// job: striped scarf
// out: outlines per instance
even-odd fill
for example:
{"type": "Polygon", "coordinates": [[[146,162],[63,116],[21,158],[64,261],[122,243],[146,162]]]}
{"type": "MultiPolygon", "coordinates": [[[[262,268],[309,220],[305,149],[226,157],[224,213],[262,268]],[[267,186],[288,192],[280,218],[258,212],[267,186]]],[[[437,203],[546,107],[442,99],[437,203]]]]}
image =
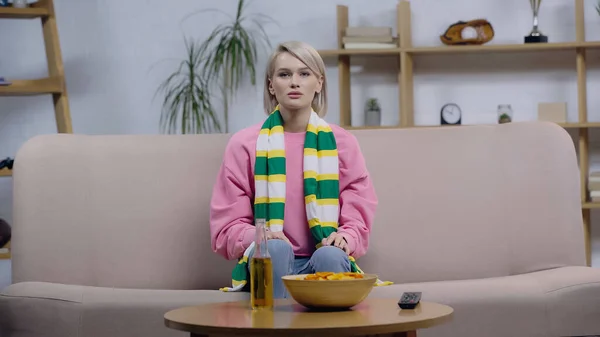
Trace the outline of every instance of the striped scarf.
{"type": "MultiPolygon", "coordinates": [[[[303,169],[304,173],[304,195],[309,229],[317,248],[321,247],[321,241],[332,233],[337,231],[339,212],[339,161],[336,141],[331,127],[312,110],[305,136],[303,169]]],[[[284,219],[284,210],[286,191],[286,164],[283,119],[277,106],[263,124],[256,145],[254,219],[266,219],[266,226],[271,232],[283,231],[284,219]]],[[[221,288],[222,291],[239,291],[248,283],[248,264],[250,253],[254,246],[254,241],[245,251],[232,271],[232,287],[221,288]]],[[[350,256],[351,272],[363,273],[356,263],[355,259],[350,256]]],[[[376,285],[386,285],[391,283],[378,280],[376,285]]]]}

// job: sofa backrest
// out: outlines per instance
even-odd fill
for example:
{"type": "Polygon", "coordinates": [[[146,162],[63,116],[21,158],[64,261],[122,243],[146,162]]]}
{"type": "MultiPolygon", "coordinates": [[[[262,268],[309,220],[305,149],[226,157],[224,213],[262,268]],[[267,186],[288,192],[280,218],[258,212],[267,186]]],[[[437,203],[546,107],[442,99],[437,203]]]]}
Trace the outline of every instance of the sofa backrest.
{"type": "MultiPolygon", "coordinates": [[[[368,254],[358,261],[362,269],[398,283],[502,276],[567,265],[585,264],[578,167],[572,139],[564,130],[552,123],[513,123],[496,126],[475,126],[353,131],[361,145],[380,201],[368,254]]],[[[229,135],[45,135],[33,138],[22,147],[16,156],[14,178],[13,281],[43,281],[98,286],[155,289],[215,289],[229,284],[234,261],[226,261],[211,251],[208,221],[209,205],[213,184],[229,135]]]]}
{"type": "Polygon", "coordinates": [[[480,278],[512,275],[568,265],[585,265],[585,252],[578,163],[572,138],[564,129],[552,123],[527,122],[487,126],[438,127],[426,129],[382,130],[366,131],[357,133],[376,187],[380,202],[369,251],[360,264],[362,268],[398,282],[412,282],[480,278]]]}

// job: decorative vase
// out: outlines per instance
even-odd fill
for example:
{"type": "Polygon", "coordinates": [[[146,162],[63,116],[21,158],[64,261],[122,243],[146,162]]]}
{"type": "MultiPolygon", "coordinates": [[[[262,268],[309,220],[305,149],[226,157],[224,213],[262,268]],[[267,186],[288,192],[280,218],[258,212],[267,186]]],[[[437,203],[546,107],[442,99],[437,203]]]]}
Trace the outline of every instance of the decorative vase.
{"type": "Polygon", "coordinates": [[[372,98],[367,101],[365,108],[365,126],[379,126],[381,123],[381,109],[378,101],[376,98],[372,98]]]}
{"type": "Polygon", "coordinates": [[[497,110],[498,118],[498,122],[499,124],[508,123],[512,121],[513,116],[513,112],[512,108],[510,104],[499,104],[497,110]]]}

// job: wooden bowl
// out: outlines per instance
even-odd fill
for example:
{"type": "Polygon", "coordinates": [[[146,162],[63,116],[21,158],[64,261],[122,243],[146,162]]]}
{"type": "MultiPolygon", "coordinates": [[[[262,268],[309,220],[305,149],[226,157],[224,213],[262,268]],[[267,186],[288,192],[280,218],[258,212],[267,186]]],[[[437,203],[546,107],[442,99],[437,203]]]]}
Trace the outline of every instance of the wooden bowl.
{"type": "Polygon", "coordinates": [[[294,300],[305,307],[313,309],[348,309],[362,302],[369,294],[373,288],[377,280],[377,275],[371,274],[363,274],[363,278],[340,280],[304,280],[307,274],[299,275],[287,275],[282,277],[283,282],[289,293],[294,300]]]}

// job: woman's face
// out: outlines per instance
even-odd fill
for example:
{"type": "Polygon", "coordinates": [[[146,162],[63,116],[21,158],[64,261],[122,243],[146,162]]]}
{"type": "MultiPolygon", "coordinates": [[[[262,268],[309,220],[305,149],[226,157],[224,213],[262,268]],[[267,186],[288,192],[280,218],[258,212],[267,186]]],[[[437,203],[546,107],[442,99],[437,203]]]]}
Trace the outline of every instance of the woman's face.
{"type": "Polygon", "coordinates": [[[275,96],[279,104],[283,107],[290,110],[297,110],[310,107],[316,93],[320,93],[322,86],[322,76],[313,73],[305,64],[289,53],[281,53],[275,61],[273,75],[270,81],[269,90],[271,94],[275,96]]]}

